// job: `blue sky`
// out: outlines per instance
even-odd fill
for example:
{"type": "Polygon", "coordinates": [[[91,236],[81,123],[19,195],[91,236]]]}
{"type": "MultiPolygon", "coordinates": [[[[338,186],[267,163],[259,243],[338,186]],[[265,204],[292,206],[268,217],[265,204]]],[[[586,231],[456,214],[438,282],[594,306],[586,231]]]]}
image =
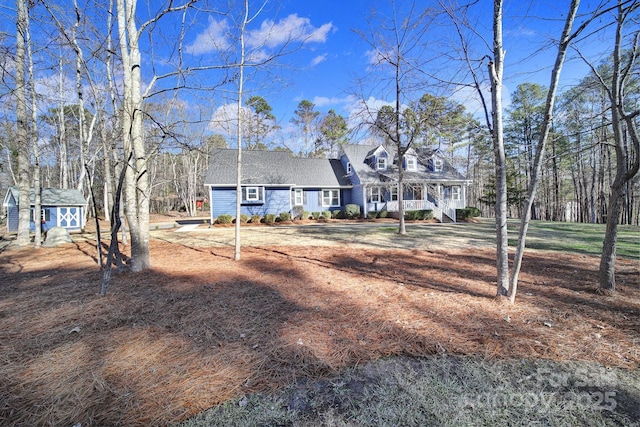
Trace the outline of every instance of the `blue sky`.
{"type": "MultiPolygon", "coordinates": [[[[263,96],[274,108],[274,113],[283,126],[287,126],[299,102],[304,99],[314,102],[318,111],[325,112],[332,108],[347,118],[353,112],[363,96],[371,105],[394,101],[390,94],[375,91],[356,93],[355,82],[371,73],[370,47],[355,30],[368,31],[368,17],[373,9],[382,14],[389,13],[389,2],[360,0],[336,1],[307,1],[286,0],[273,3],[258,18],[248,30],[265,27],[265,21],[272,23],[278,32],[291,31],[309,38],[300,49],[279,61],[286,66],[273,70],[284,80],[274,85],[271,79],[259,76],[249,77],[247,83],[250,93],[263,96]]],[[[555,52],[552,40],[560,36],[569,1],[538,1],[506,2],[504,21],[504,42],[506,53],[505,76],[505,106],[509,105],[509,93],[522,82],[533,82],[548,85],[555,52]]],[[[491,53],[480,37],[491,44],[492,1],[481,0],[469,13],[477,33],[474,54],[478,57],[491,53]]],[[[442,16],[434,23],[426,36],[432,43],[434,52],[451,54],[457,47],[452,28],[442,16]]],[[[478,109],[470,91],[462,91],[458,85],[434,85],[423,90],[443,95],[448,95],[467,105],[470,110],[478,109]]],[[[563,73],[563,90],[577,83],[589,71],[582,61],[569,58],[563,73]]],[[[580,47],[591,54],[598,54],[600,44],[604,50],[609,43],[605,36],[591,38],[591,44],[580,47]]],[[[446,65],[430,71],[444,79],[453,78],[451,74],[458,65],[452,64],[449,70],[446,65]]],[[[436,3],[425,1],[416,3],[423,8],[436,3]]],[[[196,40],[203,42],[202,36],[210,26],[196,35],[196,40]]],[[[586,13],[593,2],[586,1],[582,10],[586,13]]],[[[406,2],[399,1],[398,10],[403,13],[406,2]]],[[[216,20],[208,17],[209,25],[216,20]]],[[[210,33],[220,35],[221,31],[210,33]]]]}
{"type": "MultiPolygon", "coordinates": [[[[365,103],[373,108],[393,101],[393,95],[373,85],[383,72],[372,68],[371,46],[356,31],[371,35],[368,23],[372,11],[388,17],[391,9],[389,0],[282,0],[268,2],[247,28],[246,36],[247,50],[253,55],[270,55],[283,46],[283,40],[290,39],[295,50],[254,74],[248,68],[246,79],[247,95],[260,95],[274,108],[273,112],[283,128],[291,127],[290,120],[299,102],[304,99],[314,102],[318,111],[324,113],[331,109],[349,119],[365,103]],[[367,87],[357,91],[357,79],[363,79],[367,87]]],[[[505,65],[505,105],[508,106],[509,93],[524,81],[548,85],[556,50],[552,41],[560,36],[569,0],[505,1],[504,27],[505,65]]],[[[222,52],[232,50],[235,42],[229,36],[237,26],[232,21],[233,13],[223,14],[212,11],[199,10],[186,15],[187,30],[184,35],[183,64],[187,66],[224,64],[215,46],[222,52]]],[[[152,77],[152,64],[158,75],[175,69],[181,14],[164,17],[153,30],[153,61],[146,36],[143,40],[143,85],[148,85],[152,77]]],[[[434,75],[443,80],[458,80],[460,63],[443,61],[444,56],[455,56],[459,45],[450,22],[439,14],[424,36],[425,46],[421,54],[439,58],[424,67],[425,75],[434,75]]],[[[233,85],[215,86],[222,79],[220,70],[190,75],[188,82],[217,88],[204,92],[182,92],[177,96],[188,108],[203,107],[215,116],[215,111],[233,110],[233,85]]],[[[493,5],[491,0],[480,0],[469,9],[468,15],[475,33],[472,46],[474,59],[490,54],[491,33],[493,5]]],[[[417,98],[424,92],[450,96],[475,112],[477,105],[473,93],[455,84],[443,85],[425,77],[432,85],[406,95],[405,101],[417,98]]],[[[611,34],[606,29],[579,44],[583,52],[597,63],[611,47],[611,34]]],[[[561,88],[566,89],[578,83],[588,72],[588,68],[572,54],[564,68],[561,88]]],[[[56,31],[40,5],[40,20],[32,20],[35,44],[46,45],[56,31]]],[[[40,65],[38,71],[39,93],[55,92],[57,84],[57,68],[40,65]]],[[[90,5],[84,10],[92,24],[104,29],[104,1],[94,4],[92,0],[77,0],[80,5],[90,5]]],[[[6,33],[5,42],[15,34],[13,5],[0,6],[0,33],[6,33]]],[[[74,16],[69,0],[53,0],[49,2],[62,20],[71,29],[74,16]]],[[[67,51],[67,102],[74,103],[73,74],[73,52],[67,51]]],[[[49,48],[35,52],[41,64],[55,63],[56,49],[49,48]]],[[[407,16],[407,0],[397,0],[396,9],[400,17],[407,16]]],[[[146,1],[138,0],[139,21],[144,21],[148,8],[146,1]]],[[[436,1],[416,1],[416,10],[438,6],[436,1]]],[[[585,15],[599,2],[583,0],[581,13],[585,15]]],[[[89,37],[83,40],[87,58],[90,49],[97,41],[89,37]]],[[[250,0],[252,14],[263,4],[250,0]]],[[[163,3],[150,0],[153,8],[163,3]]],[[[162,104],[166,98],[151,99],[162,104]]],[[[599,25],[609,18],[599,19],[599,25]]],[[[211,2],[219,7],[222,2],[211,2]]],[[[93,66],[101,67],[98,60],[93,66]]]]}

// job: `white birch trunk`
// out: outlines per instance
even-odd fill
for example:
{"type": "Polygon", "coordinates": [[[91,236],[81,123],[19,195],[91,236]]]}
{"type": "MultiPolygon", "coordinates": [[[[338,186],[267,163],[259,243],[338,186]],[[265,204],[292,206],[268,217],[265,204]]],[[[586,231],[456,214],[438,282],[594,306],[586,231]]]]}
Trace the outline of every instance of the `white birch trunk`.
{"type": "Polygon", "coordinates": [[[30,187],[28,129],[28,121],[26,101],[25,58],[25,39],[27,28],[27,11],[25,0],[16,0],[17,12],[16,30],[15,81],[16,112],[17,126],[18,170],[19,206],[19,217],[17,238],[16,243],[21,246],[26,246],[30,240],[30,187]]]}
{"type": "Polygon", "coordinates": [[[116,0],[117,10],[119,38],[123,67],[124,95],[122,125],[123,133],[122,137],[125,155],[128,159],[124,190],[125,200],[125,214],[129,228],[129,233],[131,241],[131,269],[135,272],[141,271],[150,267],[149,244],[149,187],[143,133],[141,86],[139,35],[136,25],[136,0],[116,0]]]}
{"type": "Polygon", "coordinates": [[[42,238],[41,197],[41,184],[39,158],[38,136],[37,125],[37,109],[35,88],[34,69],[33,59],[31,45],[31,40],[28,10],[26,16],[27,23],[25,31],[28,62],[28,70],[30,86],[31,108],[31,129],[30,136],[32,144],[34,163],[33,179],[34,197],[34,245],[37,249],[41,246],[42,238]]]}
{"type": "Polygon", "coordinates": [[[503,131],[502,84],[504,61],[504,54],[502,40],[502,30],[503,0],[494,0],[494,9],[493,26],[494,34],[493,45],[494,57],[493,62],[489,64],[489,72],[491,79],[492,109],[492,134],[495,162],[496,184],[495,221],[496,225],[497,279],[497,295],[507,295],[509,268],[508,259],[507,210],[506,159],[504,146],[503,131]]]}
{"type": "Polygon", "coordinates": [[[556,93],[567,50],[572,37],[571,33],[574,20],[577,13],[580,2],[579,0],[572,0],[567,16],[554,67],[552,71],[551,82],[547,96],[544,118],[540,132],[539,140],[535,149],[536,153],[526,201],[523,211],[518,238],[518,243],[510,277],[509,290],[509,298],[512,304],[515,300],[517,291],[518,279],[525,247],[528,228],[531,217],[532,207],[536,192],[547,141],[552,122],[552,117],[556,93]]]}
{"type": "Polygon", "coordinates": [[[242,193],[242,110],[245,56],[245,30],[248,19],[249,9],[249,4],[248,0],[244,0],[244,6],[245,10],[240,30],[240,59],[238,67],[239,69],[237,101],[237,154],[236,199],[236,214],[235,233],[234,258],[237,262],[241,257],[241,243],[240,224],[242,193]]]}

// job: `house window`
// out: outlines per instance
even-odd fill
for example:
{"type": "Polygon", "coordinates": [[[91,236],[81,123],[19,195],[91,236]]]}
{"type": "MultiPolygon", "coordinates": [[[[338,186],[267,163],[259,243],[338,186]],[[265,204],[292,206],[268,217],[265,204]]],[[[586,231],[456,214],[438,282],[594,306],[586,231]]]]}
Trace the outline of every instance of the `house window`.
{"type": "Polygon", "coordinates": [[[352,166],[350,162],[348,162],[347,165],[346,170],[347,174],[351,174],[352,172],[352,166]]]}
{"type": "Polygon", "coordinates": [[[390,200],[393,201],[398,201],[398,188],[395,184],[394,186],[390,187],[390,200]]]}
{"type": "Polygon", "coordinates": [[[454,200],[458,201],[461,200],[461,187],[459,186],[452,186],[451,191],[451,199],[454,200]]]}
{"type": "MultiPolygon", "coordinates": [[[[50,221],[50,210],[48,209],[41,209],[41,211],[40,218],[42,223],[50,221]]],[[[35,209],[31,209],[31,221],[35,223],[35,209]]]]}
{"type": "Polygon", "coordinates": [[[378,157],[377,160],[377,169],[380,170],[386,170],[387,168],[387,159],[384,157],[378,157]]]}
{"type": "Polygon", "coordinates": [[[381,202],[383,201],[382,192],[382,188],[380,187],[369,187],[368,192],[368,202],[381,202]]]}
{"type": "Polygon", "coordinates": [[[296,206],[303,206],[304,202],[303,191],[303,189],[295,189],[294,192],[294,203],[292,203],[296,206]]]}
{"type": "Polygon", "coordinates": [[[340,203],[339,190],[335,189],[336,190],[322,190],[322,206],[324,207],[335,206],[340,206],[340,203]]]}
{"type": "Polygon", "coordinates": [[[405,158],[406,166],[406,170],[411,171],[416,171],[417,167],[417,165],[416,158],[411,156],[412,157],[407,157],[405,158]]]}
{"type": "Polygon", "coordinates": [[[441,172],[443,168],[443,161],[440,159],[434,159],[434,171],[437,172],[441,172]]]}
{"type": "Polygon", "coordinates": [[[246,190],[246,200],[249,201],[258,201],[259,199],[259,191],[257,187],[248,187],[246,190]]]}
{"type": "Polygon", "coordinates": [[[264,189],[261,187],[244,187],[242,190],[242,199],[244,203],[261,203],[264,199],[264,189]]]}

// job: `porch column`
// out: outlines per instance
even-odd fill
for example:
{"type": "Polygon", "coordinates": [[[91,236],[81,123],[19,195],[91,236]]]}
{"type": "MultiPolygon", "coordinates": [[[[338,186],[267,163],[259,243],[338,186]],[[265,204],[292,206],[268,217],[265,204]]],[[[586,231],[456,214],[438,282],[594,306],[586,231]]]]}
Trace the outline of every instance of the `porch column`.
{"type": "Polygon", "coordinates": [[[368,190],[366,186],[364,185],[363,184],[362,201],[362,202],[364,218],[368,218],[367,199],[367,194],[368,190]]]}

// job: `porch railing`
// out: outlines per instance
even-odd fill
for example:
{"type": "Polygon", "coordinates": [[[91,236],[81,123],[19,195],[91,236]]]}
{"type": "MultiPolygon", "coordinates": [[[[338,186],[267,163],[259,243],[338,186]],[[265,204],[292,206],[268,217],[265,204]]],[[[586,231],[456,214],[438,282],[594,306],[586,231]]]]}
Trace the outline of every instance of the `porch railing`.
{"type": "MultiPolygon", "coordinates": [[[[449,205],[446,201],[439,199],[436,204],[428,200],[403,200],[403,211],[416,210],[432,210],[434,217],[441,222],[444,214],[456,223],[456,207],[449,205]]],[[[388,201],[386,205],[386,210],[389,212],[399,212],[399,201],[388,201]]]]}

